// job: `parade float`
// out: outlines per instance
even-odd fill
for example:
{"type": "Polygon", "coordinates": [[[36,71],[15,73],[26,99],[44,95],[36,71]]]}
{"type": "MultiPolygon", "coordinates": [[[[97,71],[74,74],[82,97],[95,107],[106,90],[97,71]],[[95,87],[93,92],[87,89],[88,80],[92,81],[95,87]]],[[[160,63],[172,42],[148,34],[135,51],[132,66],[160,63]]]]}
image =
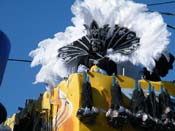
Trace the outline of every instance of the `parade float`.
{"type": "Polygon", "coordinates": [[[112,131],[119,130],[127,131],[148,130],[175,130],[175,83],[166,81],[161,81],[161,77],[164,77],[172,67],[174,60],[174,56],[166,49],[170,42],[169,38],[170,34],[167,25],[164,21],[160,13],[149,11],[146,5],[127,0],[95,0],[85,0],[83,1],[76,1],[72,7],[72,12],[76,16],[72,18],[73,25],[66,28],[65,32],[60,32],[56,34],[54,38],[45,40],[39,43],[38,48],[30,53],[33,58],[31,66],[41,65],[41,69],[37,75],[35,83],[41,82],[46,84],[46,91],[36,100],[27,100],[25,108],[20,108],[20,112],[8,119],[5,124],[11,127],[14,131],[30,130],[38,131],[42,130],[47,131],[104,131],[108,130],[112,131]]]}

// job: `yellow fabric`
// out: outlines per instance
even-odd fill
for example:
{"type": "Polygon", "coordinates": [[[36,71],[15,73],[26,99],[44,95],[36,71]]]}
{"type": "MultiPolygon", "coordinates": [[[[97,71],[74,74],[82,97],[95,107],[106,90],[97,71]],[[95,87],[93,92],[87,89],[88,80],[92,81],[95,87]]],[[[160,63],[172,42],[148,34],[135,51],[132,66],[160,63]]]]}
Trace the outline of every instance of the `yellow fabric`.
{"type": "Polygon", "coordinates": [[[100,68],[96,65],[93,65],[90,70],[92,72],[98,72],[96,71],[100,68]]]}
{"type": "MultiPolygon", "coordinates": [[[[83,73],[75,74],[70,75],[68,79],[61,82],[57,87],[53,88],[53,89],[50,95],[47,91],[43,94],[42,101],[42,109],[44,116],[46,114],[45,119],[48,123],[48,124],[52,125],[52,131],[117,131],[117,130],[109,126],[106,119],[105,114],[105,112],[109,109],[111,100],[111,95],[112,77],[95,72],[88,72],[87,74],[89,78],[92,88],[94,104],[95,107],[99,108],[102,111],[97,115],[96,122],[94,125],[88,125],[81,122],[76,116],[78,110],[81,106],[81,98],[83,79],[83,73]]],[[[154,87],[156,91],[159,91],[161,85],[168,90],[169,94],[175,96],[175,83],[167,82],[155,82],[143,80],[139,80],[140,86],[141,84],[142,89],[147,89],[148,87],[148,83],[150,83],[154,87]]],[[[117,80],[121,88],[125,88],[130,89],[135,87],[135,80],[126,76],[116,76],[116,80],[117,80]]],[[[7,119],[5,123],[5,125],[9,126],[12,130],[13,129],[15,120],[15,113],[12,117],[7,119]]],[[[128,124],[122,128],[123,131],[138,131],[130,125],[128,124]]],[[[129,106],[129,99],[125,96],[123,94],[123,97],[124,103],[126,107],[129,106]]],[[[93,70],[96,69],[96,65],[93,69],[93,70]]],[[[120,130],[122,129],[118,129],[118,131],[120,130]]]]}
{"type": "MultiPolygon", "coordinates": [[[[96,122],[94,125],[87,125],[81,122],[76,116],[76,114],[78,110],[81,106],[81,98],[83,79],[83,74],[72,74],[67,80],[60,83],[58,88],[66,94],[66,96],[71,102],[73,106],[73,111],[69,119],[65,121],[59,129],[60,130],[53,130],[56,131],[116,131],[118,130],[114,129],[107,124],[107,121],[105,117],[105,113],[103,112],[107,111],[110,106],[111,96],[111,92],[110,91],[112,83],[112,78],[111,76],[107,76],[96,72],[89,72],[87,75],[89,76],[91,85],[92,87],[93,94],[94,106],[104,111],[97,115],[96,122]]],[[[135,86],[135,80],[126,76],[117,76],[116,79],[121,87],[124,88],[134,88],[135,86]]],[[[155,90],[159,90],[159,86],[162,84],[164,88],[168,89],[168,90],[171,95],[175,95],[175,84],[173,84],[169,82],[149,82],[155,86],[155,90]]],[[[122,128],[123,131],[138,131],[130,125],[128,124],[122,128]]],[[[147,89],[147,83],[150,81],[140,80],[139,82],[141,85],[143,89],[147,89]]],[[[129,106],[129,100],[124,95],[123,98],[126,106],[129,106]]],[[[92,68],[96,70],[96,67],[92,68]]]]}
{"type": "Polygon", "coordinates": [[[50,96],[48,92],[46,91],[43,95],[42,105],[42,109],[46,109],[50,110],[50,96]]]}
{"type": "MultiPolygon", "coordinates": [[[[87,125],[81,122],[76,116],[76,114],[78,110],[81,106],[81,96],[83,80],[83,74],[73,74],[69,77],[67,81],[64,81],[61,83],[59,85],[60,90],[64,92],[67,96],[67,97],[72,103],[73,107],[73,111],[71,116],[61,127],[58,131],[105,131],[109,130],[111,131],[115,131],[117,130],[113,128],[108,125],[107,122],[104,112],[107,111],[110,106],[111,97],[110,94],[110,90],[112,83],[112,77],[110,76],[103,75],[99,73],[93,72],[89,72],[88,74],[92,88],[93,93],[94,105],[96,107],[104,111],[99,114],[98,115],[96,120],[96,124],[92,125],[87,125]]],[[[119,76],[115,78],[119,83],[121,87],[132,88],[134,87],[134,80],[128,77],[123,76],[119,76]]],[[[135,129],[130,128],[131,127],[129,125],[122,130],[126,130],[130,129],[130,131],[132,131],[135,129]]]]}
{"type": "Polygon", "coordinates": [[[4,125],[9,127],[13,130],[15,122],[15,115],[17,114],[14,114],[4,122],[4,125]]]}
{"type": "Polygon", "coordinates": [[[152,88],[153,85],[155,87],[153,88],[157,91],[160,91],[160,87],[162,84],[163,88],[167,89],[169,94],[173,96],[175,96],[175,83],[170,82],[166,81],[161,81],[157,82],[145,80],[139,80],[140,86],[141,84],[142,89],[148,89],[148,84],[150,83],[152,88]]]}

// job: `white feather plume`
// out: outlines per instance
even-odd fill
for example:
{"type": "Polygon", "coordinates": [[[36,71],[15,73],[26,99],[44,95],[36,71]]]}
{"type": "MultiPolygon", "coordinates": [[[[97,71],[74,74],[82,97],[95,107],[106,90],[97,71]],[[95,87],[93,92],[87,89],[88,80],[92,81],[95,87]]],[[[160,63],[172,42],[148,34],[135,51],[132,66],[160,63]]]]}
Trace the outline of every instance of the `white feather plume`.
{"type": "Polygon", "coordinates": [[[41,69],[36,77],[36,82],[44,82],[53,85],[57,84],[58,79],[65,77],[75,71],[72,69],[57,57],[58,49],[64,46],[69,44],[74,41],[83,36],[86,35],[86,30],[85,32],[84,24],[90,25],[93,19],[97,22],[100,27],[108,23],[111,28],[109,32],[112,32],[115,24],[128,28],[132,31],[136,32],[136,36],[140,38],[140,45],[138,49],[133,53],[129,56],[124,56],[118,53],[112,53],[109,49],[107,56],[111,59],[116,62],[129,61],[136,65],[141,64],[146,67],[150,72],[155,65],[154,60],[159,58],[162,51],[166,49],[169,42],[169,38],[170,34],[167,30],[167,26],[164,22],[162,17],[159,13],[155,12],[149,13],[146,4],[133,3],[135,2],[128,0],[83,0],[85,1],[76,0],[72,7],[72,12],[75,16],[72,18],[73,26],[67,27],[65,32],[61,32],[57,33],[53,39],[47,39],[39,43],[38,48],[33,51],[31,51],[30,56],[34,58],[31,65],[32,67],[40,64],[42,65],[41,69]]]}

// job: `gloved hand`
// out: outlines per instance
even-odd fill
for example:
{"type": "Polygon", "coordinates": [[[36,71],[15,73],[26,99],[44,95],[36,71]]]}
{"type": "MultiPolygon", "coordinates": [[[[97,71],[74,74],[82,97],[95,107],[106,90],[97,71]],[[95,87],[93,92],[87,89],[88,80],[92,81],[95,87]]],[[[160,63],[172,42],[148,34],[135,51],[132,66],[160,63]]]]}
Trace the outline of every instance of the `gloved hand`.
{"type": "Polygon", "coordinates": [[[115,128],[117,128],[121,127],[128,122],[129,118],[132,113],[127,109],[121,106],[120,107],[118,106],[114,106],[114,108],[110,108],[106,113],[106,115],[109,125],[115,128]]]}
{"type": "Polygon", "coordinates": [[[96,117],[98,113],[98,109],[94,107],[88,108],[90,107],[86,107],[84,108],[80,108],[77,112],[77,116],[80,120],[81,121],[86,124],[94,124],[95,123],[96,117]]]}

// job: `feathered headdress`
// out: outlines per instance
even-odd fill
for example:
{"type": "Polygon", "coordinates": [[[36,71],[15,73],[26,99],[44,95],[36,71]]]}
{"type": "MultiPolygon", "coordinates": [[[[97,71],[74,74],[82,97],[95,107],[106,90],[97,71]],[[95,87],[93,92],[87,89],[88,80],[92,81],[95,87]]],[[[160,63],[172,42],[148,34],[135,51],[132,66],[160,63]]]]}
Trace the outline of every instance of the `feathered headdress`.
{"type": "Polygon", "coordinates": [[[86,0],[82,1],[78,0],[72,5],[72,11],[75,16],[72,19],[73,25],[66,28],[65,32],[61,33],[57,33],[53,39],[48,39],[43,41],[39,43],[39,47],[35,50],[29,54],[33,57],[32,66],[35,66],[39,64],[43,65],[40,71],[36,77],[36,82],[44,82],[53,85],[55,85],[59,79],[64,77],[73,72],[77,65],[74,60],[77,60],[83,56],[89,55],[91,51],[96,51],[96,56],[92,58],[96,60],[107,57],[117,63],[124,61],[129,61],[135,65],[140,64],[147,68],[150,72],[155,65],[155,61],[159,58],[163,50],[165,50],[169,42],[169,38],[170,34],[167,30],[167,26],[164,22],[162,16],[157,12],[148,12],[147,6],[145,4],[141,4],[128,0],[86,0]],[[93,50],[93,44],[95,44],[96,49],[93,50]]]}

